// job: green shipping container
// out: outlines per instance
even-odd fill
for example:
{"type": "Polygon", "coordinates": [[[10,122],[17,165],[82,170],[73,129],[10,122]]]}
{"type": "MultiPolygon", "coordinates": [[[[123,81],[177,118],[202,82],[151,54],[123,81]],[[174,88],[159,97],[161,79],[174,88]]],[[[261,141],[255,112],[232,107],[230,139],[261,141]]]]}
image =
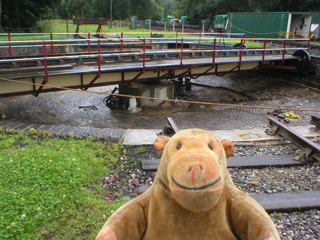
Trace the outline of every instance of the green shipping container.
{"type": "Polygon", "coordinates": [[[312,13],[304,12],[270,12],[262,13],[245,12],[241,13],[228,13],[228,17],[230,21],[232,33],[246,33],[248,37],[271,38],[308,38],[310,35],[310,29],[312,21],[312,13]]]}
{"type": "Polygon", "coordinates": [[[242,13],[228,13],[228,17],[230,21],[231,27],[231,33],[246,33],[249,37],[272,38],[279,38],[279,32],[286,32],[288,29],[289,13],[256,13],[244,12],[242,13]]]}

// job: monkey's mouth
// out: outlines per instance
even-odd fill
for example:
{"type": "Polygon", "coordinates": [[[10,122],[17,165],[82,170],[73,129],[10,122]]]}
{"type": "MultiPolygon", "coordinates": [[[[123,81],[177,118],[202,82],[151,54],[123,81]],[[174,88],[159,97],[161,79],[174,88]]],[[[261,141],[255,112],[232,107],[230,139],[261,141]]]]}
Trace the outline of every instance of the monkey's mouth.
{"type": "Polygon", "coordinates": [[[198,187],[194,187],[192,188],[184,186],[178,183],[173,177],[172,175],[172,180],[176,185],[182,189],[187,190],[194,190],[194,191],[207,189],[208,188],[214,185],[220,181],[221,179],[221,177],[220,177],[213,182],[206,185],[205,185],[198,187]]]}

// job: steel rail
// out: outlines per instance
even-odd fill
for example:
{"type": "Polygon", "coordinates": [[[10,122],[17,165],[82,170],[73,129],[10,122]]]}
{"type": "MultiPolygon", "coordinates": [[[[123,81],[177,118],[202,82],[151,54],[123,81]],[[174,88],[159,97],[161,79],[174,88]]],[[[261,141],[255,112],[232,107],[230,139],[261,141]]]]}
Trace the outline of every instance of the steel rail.
{"type": "Polygon", "coordinates": [[[320,145],[317,144],[311,141],[300,134],[296,132],[284,124],[274,119],[269,117],[268,119],[271,127],[268,132],[273,135],[278,134],[282,137],[292,142],[297,145],[305,151],[307,160],[315,160],[313,159],[320,161],[320,145]]]}
{"type": "MultiPolygon", "coordinates": [[[[53,56],[45,58],[49,61],[52,60],[64,60],[78,58],[86,59],[87,58],[96,58],[100,56],[106,58],[113,58],[118,56],[122,57],[139,56],[147,55],[145,56],[152,56],[156,55],[157,57],[162,56],[167,57],[166,54],[179,54],[182,50],[172,50],[170,51],[157,51],[139,52],[121,53],[123,52],[115,53],[88,54],[87,53],[83,54],[68,56],[62,54],[59,56],[53,56]]],[[[246,53],[250,53],[257,54],[259,51],[261,54],[264,52],[271,54],[275,52],[305,50],[308,48],[271,48],[269,49],[257,48],[255,49],[229,49],[223,50],[225,49],[219,50],[220,49],[212,50],[189,50],[183,49],[184,56],[187,56],[184,54],[189,54],[189,56],[196,57],[195,53],[200,53],[198,57],[207,57],[201,53],[207,53],[212,56],[213,53],[220,54],[220,56],[225,56],[229,53],[235,53],[235,55],[241,52],[246,53]]],[[[0,63],[20,62],[39,61],[43,61],[45,57],[38,57],[34,58],[30,58],[4,59],[0,60],[0,63]]],[[[217,57],[219,55],[214,55],[217,57]]]]}
{"type": "MultiPolygon", "coordinates": [[[[47,43],[61,43],[59,42],[66,43],[83,42],[85,43],[89,41],[96,42],[99,40],[103,43],[118,42],[119,44],[121,40],[129,42],[142,42],[143,40],[144,39],[148,41],[152,40],[153,41],[157,40],[158,41],[163,42],[170,41],[174,41],[184,39],[184,41],[189,40],[193,40],[197,42],[200,40],[203,42],[203,40],[208,40],[206,41],[217,39],[225,41],[235,42],[239,42],[240,38],[222,38],[210,37],[206,37],[200,36],[202,37],[183,37],[161,38],[154,37],[144,38],[117,38],[97,39],[93,38],[83,39],[78,39],[52,40],[54,39],[46,40],[36,40],[12,41],[11,39],[8,41],[0,41],[0,45],[3,44],[3,45],[8,44],[9,41],[11,44],[40,44],[44,41],[47,43]]],[[[267,41],[270,42],[281,42],[285,41],[290,42],[306,42],[309,40],[307,39],[282,39],[274,38],[276,39],[268,38],[267,41]]],[[[266,39],[262,38],[242,38],[243,40],[248,41],[263,41],[266,39]]]]}

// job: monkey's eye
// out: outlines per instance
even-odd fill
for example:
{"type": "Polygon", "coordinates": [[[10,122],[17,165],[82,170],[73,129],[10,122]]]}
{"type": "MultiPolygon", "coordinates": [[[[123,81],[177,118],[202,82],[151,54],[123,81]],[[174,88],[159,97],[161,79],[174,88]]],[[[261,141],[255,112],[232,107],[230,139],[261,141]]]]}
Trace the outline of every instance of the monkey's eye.
{"type": "Polygon", "coordinates": [[[177,143],[177,148],[178,150],[181,149],[182,145],[180,142],[178,145],[177,143]]]}
{"type": "Polygon", "coordinates": [[[210,144],[208,144],[208,147],[212,150],[213,150],[213,146],[210,144]]]}

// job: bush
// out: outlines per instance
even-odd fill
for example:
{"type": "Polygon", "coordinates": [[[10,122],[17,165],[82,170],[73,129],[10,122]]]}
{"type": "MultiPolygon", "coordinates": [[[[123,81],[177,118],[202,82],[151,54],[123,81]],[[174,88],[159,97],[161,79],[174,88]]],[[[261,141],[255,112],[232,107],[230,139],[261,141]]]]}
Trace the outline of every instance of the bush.
{"type": "Polygon", "coordinates": [[[36,31],[42,33],[50,33],[54,31],[54,22],[49,20],[40,20],[42,21],[38,21],[37,24],[38,27],[36,31]]]}

